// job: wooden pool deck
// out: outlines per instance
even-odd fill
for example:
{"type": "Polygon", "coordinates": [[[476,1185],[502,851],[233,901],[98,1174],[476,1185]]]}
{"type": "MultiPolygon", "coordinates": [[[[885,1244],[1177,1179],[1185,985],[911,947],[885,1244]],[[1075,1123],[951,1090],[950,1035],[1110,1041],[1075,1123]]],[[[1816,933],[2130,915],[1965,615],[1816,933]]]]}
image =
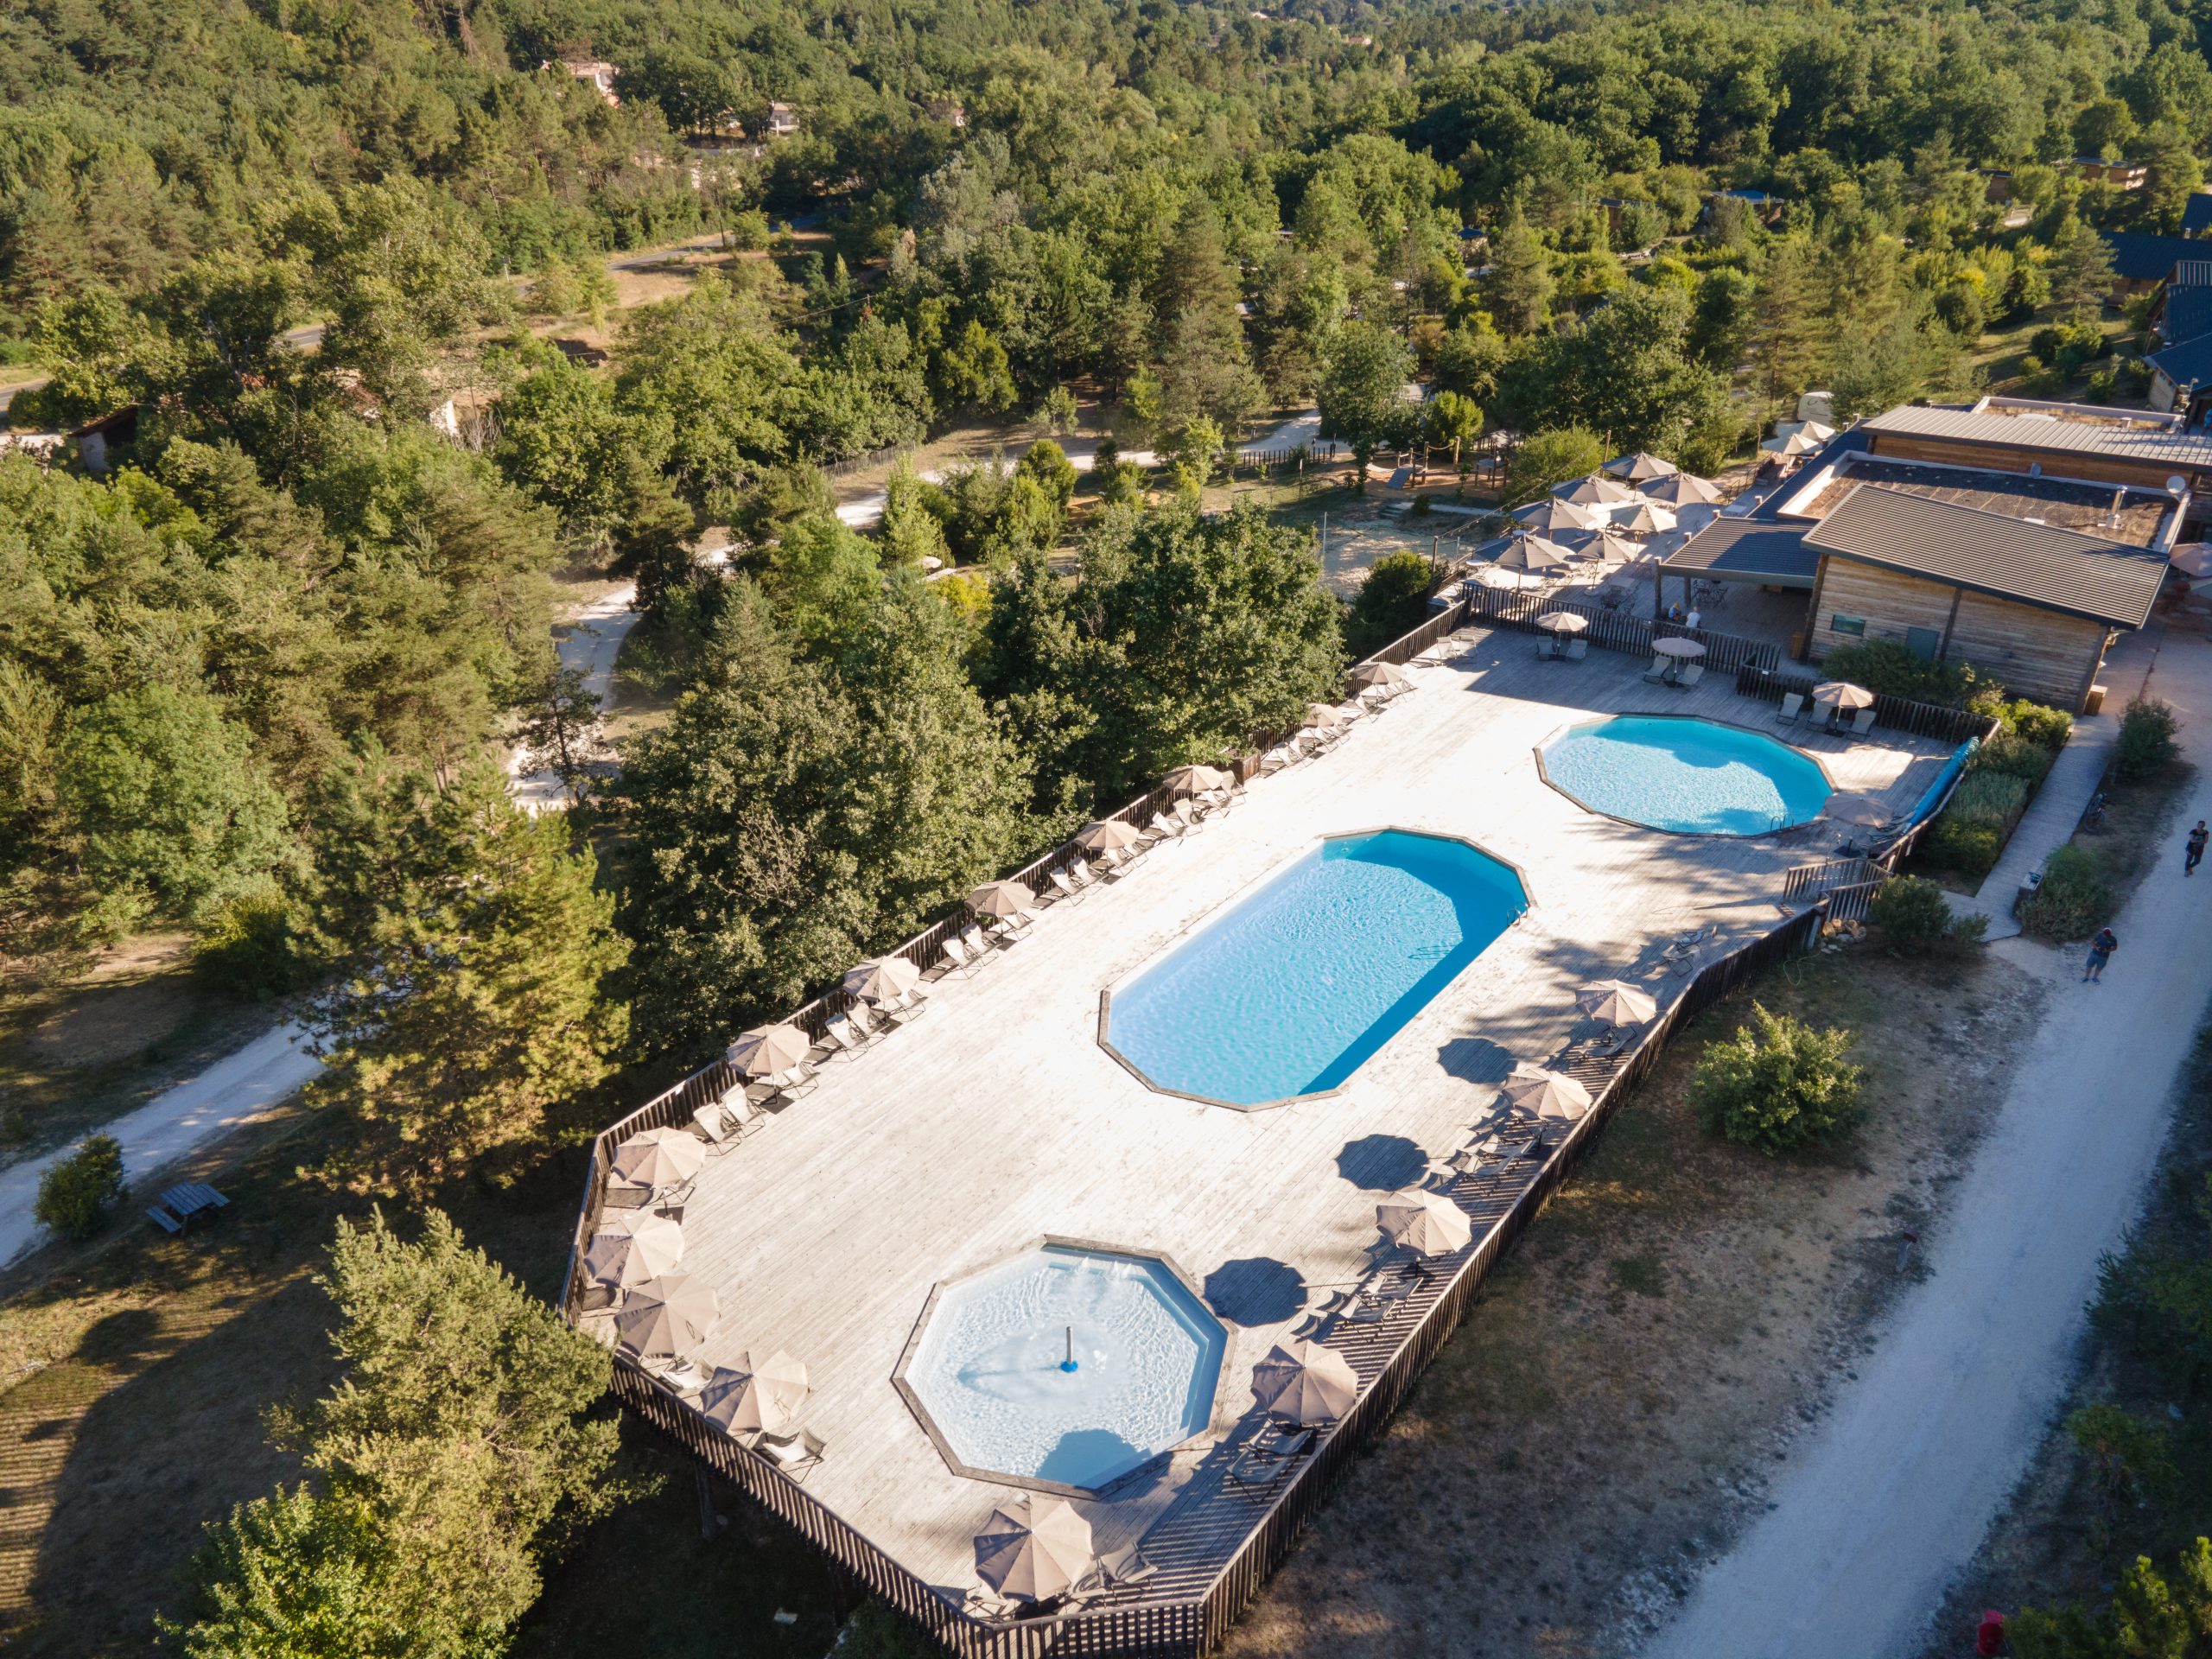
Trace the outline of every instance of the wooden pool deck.
{"type": "MultiPolygon", "coordinates": [[[[1103,1551],[1140,1539],[1162,1572],[1128,1606],[1201,1592],[1265,1513],[1267,1499],[1223,1478],[1230,1451],[1258,1427],[1248,1384],[1252,1367],[1325,1291],[1367,1274],[1376,1201],[1503,1117],[1496,1085],[1515,1062],[1557,1063],[1593,1030],[1573,1007],[1578,984],[1611,976],[1646,982],[1664,1005],[1690,981],[1658,959],[1669,937],[1714,924],[1700,963],[1777,925],[1781,872],[1832,854],[1835,825],[1751,840],[1676,836],[1587,813],[1540,780],[1532,747],[1567,721],[1612,712],[1691,713],[1779,734],[1771,705],[1737,695],[1724,675],[1686,692],[1643,683],[1643,660],[1594,652],[1581,663],[1538,663],[1525,633],[1463,634],[1459,658],[1410,671],[1414,689],[1321,757],[1254,782],[1232,810],[1145,857],[1126,879],[1044,911],[1030,935],[969,976],[941,980],[925,1017],[855,1058],[824,1065],[819,1087],[706,1168],[684,1210],[685,1270],[717,1287],[721,1315],[705,1360],[786,1349],[808,1364],[814,1387],[802,1423],[828,1446],[804,1491],[955,1605],[976,1582],[971,1538],[1009,1487],[952,1474],[892,1379],[933,1286],[1050,1234],[1169,1255],[1198,1283],[1230,1334],[1209,1433],[1103,1499],[1079,1501],[1103,1551]],[[1526,913],[1331,1096],[1260,1111],[1228,1109],[1149,1090],[1097,1043],[1099,991],[1163,951],[1215,908],[1326,835],[1386,826],[1460,836],[1520,867],[1534,902],[1526,913]]],[[[1813,737],[1783,733],[1821,760],[1839,788],[1870,791],[1907,810],[1939,772],[1948,744],[1813,737]]],[[[1461,1179],[1456,1192],[1476,1217],[1476,1238],[1529,1183],[1526,1164],[1461,1179]]],[[[1340,1340],[1365,1385],[1390,1356],[1385,1330],[1340,1340]]]]}

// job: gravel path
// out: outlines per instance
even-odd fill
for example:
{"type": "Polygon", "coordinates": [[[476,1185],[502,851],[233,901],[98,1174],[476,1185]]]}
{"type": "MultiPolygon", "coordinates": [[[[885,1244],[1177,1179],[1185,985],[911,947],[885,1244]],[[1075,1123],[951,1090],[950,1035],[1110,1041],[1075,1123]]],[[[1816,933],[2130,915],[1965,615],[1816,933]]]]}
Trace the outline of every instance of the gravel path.
{"type": "MultiPolygon", "coordinates": [[[[2056,976],[2050,1011],[1993,1128],[1927,1241],[1929,1276],[1905,1297],[1824,1418],[1776,1471],[1770,1510],[1699,1582],[1675,1621],[1644,1648],[1646,1659],[1877,1659],[1918,1650],[1924,1626],[2025,1470],[2063,1393],[2101,1252],[2116,1246],[2138,1211],[2170,1117],[2171,1096],[2212,994],[2212,956],[2202,945],[2212,907],[2212,874],[2183,880],[2177,826],[2113,925],[2122,945],[2101,983],[2082,984],[2079,947],[2061,952],[2022,938],[1993,945],[1996,969],[2056,976]]],[[[2212,641],[2176,633],[2160,649],[2147,688],[2181,711],[2183,747],[2200,775],[2175,824],[2212,815],[2212,641]]]]}
{"type": "MultiPolygon", "coordinates": [[[[297,1090],[321,1070],[321,1063],[300,1046],[301,1029],[289,1023],[272,1029],[101,1130],[122,1142],[126,1177],[134,1184],[132,1200],[121,1224],[130,1225],[155,1196],[143,1178],[184,1156],[206,1140],[257,1117],[297,1090]]],[[[0,1172],[0,1263],[10,1262],[44,1237],[32,1216],[39,1181],[46,1170],[73,1147],[64,1147],[0,1172]]]]}
{"type": "MultiPolygon", "coordinates": [[[[626,584],[582,607],[567,626],[567,631],[556,644],[563,667],[585,670],[584,689],[598,696],[602,715],[612,706],[613,670],[623,642],[639,618],[634,584],[626,584]]],[[[509,757],[513,782],[511,792],[517,803],[533,813],[550,810],[564,810],[570,803],[558,774],[550,771],[520,772],[525,753],[518,748],[509,757]]]]}

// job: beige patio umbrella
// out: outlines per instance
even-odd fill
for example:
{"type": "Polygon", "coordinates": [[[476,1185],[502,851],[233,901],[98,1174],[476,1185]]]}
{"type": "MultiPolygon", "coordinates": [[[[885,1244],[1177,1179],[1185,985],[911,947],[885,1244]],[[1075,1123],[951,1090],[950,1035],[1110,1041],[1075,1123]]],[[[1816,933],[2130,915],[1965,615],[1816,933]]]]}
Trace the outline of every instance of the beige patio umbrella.
{"type": "Polygon", "coordinates": [[[870,1002],[893,1001],[910,993],[921,980],[921,969],[904,957],[893,956],[865,962],[847,971],[841,987],[849,995],[870,1002]]]}
{"type": "Polygon", "coordinates": [[[1647,501],[1638,504],[1631,513],[1615,521],[1614,529],[1624,534],[1649,535],[1661,533],[1675,528],[1675,516],[1666,507],[1647,501]]]}
{"type": "Polygon", "coordinates": [[[811,1039],[800,1029],[787,1023],[749,1029],[730,1044],[725,1054],[729,1063],[750,1077],[763,1077],[790,1070],[802,1062],[812,1047],[811,1039]]]}
{"type": "Polygon", "coordinates": [[[585,1272],[594,1281],[623,1290],[671,1270],[683,1256],[684,1240],[681,1227],[673,1218],[645,1209],[609,1212],[588,1243],[584,1258],[585,1272]]]}
{"type": "Polygon", "coordinates": [[[1529,1112],[1540,1119],[1573,1121],[1593,1103],[1586,1088],[1569,1076],[1523,1064],[1516,1066],[1501,1087],[1510,1103],[1516,1108],[1529,1112]]]}
{"type": "Polygon", "coordinates": [[[1718,505],[1724,500],[1724,493],[1718,486],[1708,480],[1688,473],[1677,473],[1640,486],[1640,493],[1648,499],[1677,508],[1695,505],[1718,505]]]}
{"type": "Polygon", "coordinates": [[[1805,431],[1802,430],[1792,435],[1777,446],[1775,452],[1785,458],[1798,458],[1821,448],[1822,441],[1808,435],[1805,431]]]}
{"type": "Polygon", "coordinates": [[[756,1364],[748,1352],[740,1353],[729,1366],[717,1366],[698,1399],[698,1409],[707,1421],[731,1433],[783,1433],[791,1425],[810,1388],[804,1363],[781,1350],[756,1364]]]}
{"type": "Polygon", "coordinates": [[[1575,503],[1555,498],[1522,508],[1512,516],[1515,521],[1527,530],[1554,534],[1563,530],[1586,530],[1596,528],[1605,521],[1603,515],[1575,503]]]}
{"type": "Polygon", "coordinates": [[[1831,680],[1815,685],[1811,696],[1815,702],[1827,702],[1843,709],[1856,709],[1872,707],[1875,696],[1870,690],[1852,683],[1831,680]]]}
{"type": "Polygon", "coordinates": [[[1092,821],[1074,836],[1075,844],[1090,852],[1127,850],[1143,840],[1141,831],[1123,820],[1092,821]]]}
{"type": "Polygon", "coordinates": [[[1183,795],[1199,793],[1224,787],[1233,781],[1231,774],[1225,771],[1200,764],[1193,764],[1177,767],[1170,771],[1163,779],[1164,785],[1183,795]]]}
{"type": "Polygon", "coordinates": [[[1835,429],[1819,421],[1807,421],[1801,423],[1798,435],[1810,439],[1816,443],[1824,443],[1836,436],[1835,429]]]}
{"type": "Polygon", "coordinates": [[[1515,537],[1494,562],[1497,567],[1537,573],[1565,570],[1573,563],[1573,554],[1567,548],[1542,536],[1529,533],[1515,537]]]}
{"type": "Polygon", "coordinates": [[[1576,1003],[1580,1011],[1611,1027],[1643,1024],[1653,1018],[1656,1011],[1656,1000],[1639,988],[1618,979],[1597,982],[1581,988],[1576,992],[1576,1003]]]}
{"type": "Polygon", "coordinates": [[[1346,1413],[1357,1399],[1357,1378],[1344,1355],[1311,1341],[1294,1338],[1278,1344],[1254,1367],[1252,1386],[1257,1402],[1269,1414],[1291,1424],[1308,1427],[1332,1421],[1346,1413]]]}
{"type": "Polygon", "coordinates": [[[1029,1602],[1064,1593],[1089,1572],[1096,1557],[1090,1523],[1063,1498],[1026,1495],[996,1509],[974,1540],[976,1571],[985,1583],[1001,1594],[1029,1602]]]}
{"type": "Polygon", "coordinates": [[[1471,1221],[1465,1211],[1444,1193],[1427,1188],[1413,1188],[1398,1192],[1376,1205],[1377,1226],[1395,1243],[1423,1255],[1447,1254],[1467,1246],[1471,1238],[1471,1221]]]}
{"type": "Polygon", "coordinates": [[[1537,620],[1536,626],[1548,632],[1561,634],[1578,634],[1586,631],[1588,626],[1587,620],[1578,613],[1571,611],[1558,611],[1547,613],[1537,620]]]}
{"type": "Polygon", "coordinates": [[[1408,677],[1400,667],[1388,664],[1366,664],[1354,670],[1351,677],[1353,683],[1363,689],[1381,685],[1395,686],[1409,683],[1408,677]]]}
{"type": "Polygon", "coordinates": [[[1865,827],[1878,827],[1889,823],[1897,815],[1878,798],[1868,794],[1846,792],[1831,796],[1824,809],[1825,816],[1839,821],[1865,827]]]}
{"type": "Polygon", "coordinates": [[[1601,469],[1607,475],[1636,482],[1661,479],[1676,474],[1681,470],[1675,464],[1661,457],[1643,452],[1634,452],[1606,462],[1601,469]]]}
{"type": "Polygon", "coordinates": [[[1500,591],[1517,592],[1540,588],[1544,585],[1543,577],[1526,572],[1492,565],[1478,572],[1474,579],[1481,587],[1500,591]]]}
{"type": "Polygon", "coordinates": [[[1652,647],[1656,654],[1690,660],[1700,658],[1706,654],[1706,647],[1700,642],[1679,636],[1670,636],[1655,640],[1652,647]]]}
{"type": "Polygon", "coordinates": [[[696,1350],[709,1336],[718,1316],[718,1298],[712,1286],[696,1276],[669,1272],[633,1287],[615,1319],[620,1346],[642,1359],[677,1358],[696,1350]]]}
{"type": "Polygon", "coordinates": [[[1591,532],[1576,545],[1576,550],[1585,559],[1594,558],[1606,563],[1625,563],[1638,558],[1646,550],[1617,531],[1608,528],[1591,532]]]}
{"type": "Polygon", "coordinates": [[[646,1186],[657,1192],[691,1180],[703,1166],[707,1154],[707,1145],[694,1134],[671,1128],[657,1128],[634,1135],[617,1146],[612,1165],[613,1177],[626,1185],[646,1186]]]}
{"type": "Polygon", "coordinates": [[[986,883],[971,891],[967,899],[968,906],[980,914],[998,918],[1011,918],[1025,914],[1037,907],[1037,894],[1024,883],[1002,880],[986,883]]]}
{"type": "Polygon", "coordinates": [[[1554,488],[1553,496],[1573,505],[1616,505],[1635,499],[1635,492],[1624,485],[1601,474],[1593,474],[1554,488]]]}
{"type": "Polygon", "coordinates": [[[1319,702],[1307,704],[1304,717],[1304,725],[1330,729],[1343,726],[1347,722],[1342,711],[1333,706],[1319,702]]]}

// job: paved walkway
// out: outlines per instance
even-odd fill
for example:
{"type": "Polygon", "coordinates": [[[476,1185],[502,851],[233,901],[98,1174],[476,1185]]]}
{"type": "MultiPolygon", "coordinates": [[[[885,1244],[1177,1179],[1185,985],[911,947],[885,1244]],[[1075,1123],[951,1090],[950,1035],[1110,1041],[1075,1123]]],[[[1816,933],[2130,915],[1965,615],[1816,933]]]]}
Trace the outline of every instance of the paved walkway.
{"type": "MultiPolygon", "coordinates": [[[[2073,1365],[2101,1252],[2116,1247],[2139,1210],[2170,1119],[2171,1096],[2212,995],[2212,957],[2202,945],[2212,913],[2212,880],[2183,880],[2179,838],[2169,837],[2114,925],[2122,947],[2101,984],[2081,983],[2079,957],[2019,938],[1997,946],[1995,968],[2052,978],[2049,1014],[1993,1128],[1926,1242],[1930,1277],[1910,1291],[1821,1424],[1792,1452],[1770,1491],[1774,1507],[1701,1580],[1675,1624],[1646,1647],[1647,1659],[1885,1659],[1918,1650],[1926,1624],[2023,1475],[2049,1426],[2073,1365]]],[[[2183,749],[2200,773],[2179,820],[2212,815],[2212,642],[2177,633],[2158,652],[2148,689],[2182,713],[2183,749]]]]}
{"type": "Polygon", "coordinates": [[[1950,894],[1951,909],[1960,916],[1980,914],[1989,918],[1988,938],[1993,941],[2019,935],[2022,927],[2012,911],[2018,891],[2030,875],[2043,868],[2051,853],[2069,841],[2102,782],[2118,736],[2120,712],[2130,699],[2142,692],[2158,658],[2165,632],[2161,624],[2126,637],[2107,658],[2105,682],[2108,690],[2103,713],[2077,718],[2071,736],[2015,830],[1999,860],[1974,896],[1950,894]]]}
{"type": "MultiPolygon", "coordinates": [[[[276,1027],[104,1128],[122,1143],[126,1176],[137,1188],[130,1214],[134,1215],[152,1198],[143,1178],[182,1157],[202,1141],[257,1117],[301,1088],[321,1070],[321,1062],[300,1046],[301,1029],[289,1024],[276,1027]]],[[[0,1172],[0,1263],[10,1262],[43,1238],[32,1214],[39,1181],[48,1168],[73,1148],[65,1147],[0,1172]]]]}

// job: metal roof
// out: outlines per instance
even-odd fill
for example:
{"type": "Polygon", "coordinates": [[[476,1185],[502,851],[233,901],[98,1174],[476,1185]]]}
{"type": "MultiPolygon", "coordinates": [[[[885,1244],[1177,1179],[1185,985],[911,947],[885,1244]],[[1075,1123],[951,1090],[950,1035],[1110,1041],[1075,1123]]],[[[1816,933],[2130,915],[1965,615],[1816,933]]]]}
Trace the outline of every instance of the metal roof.
{"type": "Polygon", "coordinates": [[[2203,243],[2183,237],[2140,232],[2104,231],[2100,232],[2112,250],[2114,276],[2126,281],[2164,281],[2178,261],[2201,257],[2206,253],[2203,243]]]}
{"type": "Polygon", "coordinates": [[[2162,371],[2177,387],[2183,385],[2203,387],[2212,384],[2212,332],[2183,340],[2145,359],[2152,368],[2162,371]]]}
{"type": "Polygon", "coordinates": [[[1862,483],[1804,537],[1810,549],[2044,608],[2125,627],[2139,627],[2147,618],[2168,567],[2165,555],[1995,513],[1862,483]]]}
{"type": "Polygon", "coordinates": [[[2212,333],[2212,286],[2168,287],[2158,325],[2162,339],[2167,346],[2177,346],[2212,333]]]}
{"type": "Polygon", "coordinates": [[[2212,471],[2212,438],[2177,427],[2167,430],[2146,429],[2144,426],[1987,412],[1955,407],[1900,407],[1867,419],[1859,429],[1872,434],[1916,436],[2045,454],[2079,454],[2132,461],[2184,473],[2212,471]]]}
{"type": "Polygon", "coordinates": [[[1776,585],[1811,588],[1817,570],[1819,553],[1805,545],[1806,528],[1755,519],[1722,518],[1702,529],[1661,562],[1661,571],[1755,580],[1776,585]]]}
{"type": "Polygon", "coordinates": [[[2182,223],[2183,235],[2195,236],[2212,227],[2212,191],[2199,190],[2192,194],[2185,204],[2182,223]]]}

